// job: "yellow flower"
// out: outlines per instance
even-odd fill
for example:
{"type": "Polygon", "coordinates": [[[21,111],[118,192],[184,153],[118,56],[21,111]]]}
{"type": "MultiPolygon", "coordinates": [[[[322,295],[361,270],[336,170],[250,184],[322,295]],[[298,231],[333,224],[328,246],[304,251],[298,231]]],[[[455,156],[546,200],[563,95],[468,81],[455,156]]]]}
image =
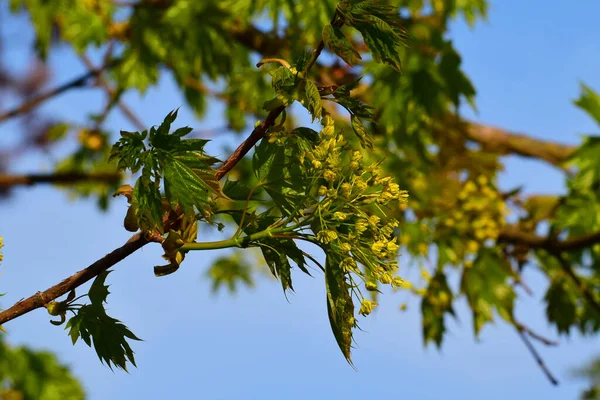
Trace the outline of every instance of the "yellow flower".
{"type": "Polygon", "coordinates": [[[362,160],[362,155],[360,151],[356,151],[355,149],[352,154],[352,161],[358,161],[362,160]]]}
{"type": "Polygon", "coordinates": [[[324,136],[329,137],[333,136],[335,131],[335,129],[333,125],[328,125],[324,127],[321,132],[322,132],[324,136]]]}
{"type": "Polygon", "coordinates": [[[340,249],[343,251],[347,252],[351,251],[351,245],[347,243],[343,243],[340,245],[340,249]]]}
{"type": "Polygon", "coordinates": [[[367,183],[362,180],[360,178],[356,180],[355,185],[356,189],[362,192],[363,191],[368,187],[367,183]]]}
{"type": "Polygon", "coordinates": [[[368,316],[378,304],[379,303],[368,300],[364,299],[361,304],[360,311],[359,309],[359,314],[363,315],[364,316],[368,316]]]}
{"type": "Polygon", "coordinates": [[[312,163],[313,167],[317,169],[320,169],[322,167],[322,163],[321,162],[317,160],[313,160],[312,163]]]}
{"type": "Polygon", "coordinates": [[[377,291],[378,287],[376,283],[374,282],[366,282],[365,284],[365,288],[369,291],[377,291]]]}
{"type": "Polygon", "coordinates": [[[371,247],[371,250],[376,254],[378,254],[382,252],[386,247],[386,243],[383,241],[378,241],[374,243],[373,243],[371,247]]]}
{"type": "Polygon", "coordinates": [[[399,248],[395,241],[391,241],[387,243],[386,248],[388,252],[392,253],[396,253],[399,248]]]}
{"type": "Polygon", "coordinates": [[[355,223],[355,229],[358,234],[361,234],[365,232],[366,231],[368,227],[367,222],[363,220],[360,220],[355,223]]]}
{"type": "Polygon", "coordinates": [[[489,181],[487,177],[483,175],[480,175],[477,179],[477,183],[482,186],[486,186],[489,181]]]}
{"type": "Polygon", "coordinates": [[[319,190],[318,191],[318,195],[323,196],[325,196],[326,195],[328,191],[327,187],[323,186],[320,186],[319,190]]]}
{"type": "Polygon", "coordinates": [[[368,220],[370,225],[374,226],[378,226],[376,225],[380,222],[380,218],[377,216],[375,215],[371,215],[368,220]]]}
{"type": "Polygon", "coordinates": [[[330,243],[338,238],[337,232],[333,230],[323,230],[317,233],[317,239],[323,243],[327,244],[330,243]]]}
{"type": "Polygon", "coordinates": [[[339,212],[335,212],[333,216],[334,219],[341,221],[345,220],[347,218],[347,214],[337,211],[339,212]]]}
{"type": "Polygon", "coordinates": [[[352,161],[349,165],[350,169],[354,171],[355,170],[357,170],[360,166],[360,164],[356,161],[352,161]]]}
{"type": "Polygon", "coordinates": [[[469,240],[466,247],[467,251],[471,253],[477,253],[480,247],[478,242],[471,240],[469,240]]]}
{"type": "Polygon", "coordinates": [[[325,180],[331,182],[335,180],[336,176],[335,172],[332,172],[334,171],[328,169],[324,171],[323,176],[325,180]]]}
{"type": "Polygon", "coordinates": [[[383,274],[379,277],[379,281],[384,284],[390,284],[392,283],[392,279],[391,275],[386,273],[387,274],[383,274]]]}

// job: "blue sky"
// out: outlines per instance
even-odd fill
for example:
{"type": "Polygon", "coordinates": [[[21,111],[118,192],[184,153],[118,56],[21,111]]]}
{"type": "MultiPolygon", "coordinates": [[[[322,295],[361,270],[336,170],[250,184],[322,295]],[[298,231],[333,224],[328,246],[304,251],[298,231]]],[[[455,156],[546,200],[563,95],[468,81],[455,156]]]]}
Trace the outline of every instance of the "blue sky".
{"type": "MultiPolygon", "coordinates": [[[[7,324],[9,342],[56,351],[82,380],[91,399],[162,398],[249,399],[256,398],[317,399],[397,396],[409,399],[459,398],[464,399],[575,399],[583,383],[568,378],[568,371],[600,353],[600,340],[574,336],[562,339],[559,348],[538,348],[562,385],[551,387],[515,333],[505,325],[486,326],[478,343],[473,339],[471,320],[463,301],[458,306],[459,323],[452,321],[442,351],[423,348],[418,303],[410,300],[407,312],[398,312],[398,304],[407,300],[404,295],[383,296],[381,309],[361,323],[365,332],[355,334],[359,346],[353,353],[357,372],[346,364],[335,343],[327,321],[322,276],[294,275],[296,293],[285,299],[277,282],[262,278],[255,289],[241,291],[232,298],[225,293],[213,297],[203,276],[212,259],[224,252],[192,253],[177,273],[160,279],[153,277],[152,266],[161,262],[159,246],[148,246],[122,262],[110,276],[109,313],[125,322],[144,342],[133,344],[139,368],[126,373],[112,371],[100,364],[94,352],[82,343],[72,346],[66,332],[49,324],[47,315],[39,310],[7,324]]],[[[600,27],[597,23],[600,7],[598,0],[579,0],[576,7],[566,8],[557,1],[493,1],[488,21],[471,30],[461,23],[454,24],[451,35],[463,56],[465,68],[477,87],[478,114],[467,113],[480,121],[540,137],[573,144],[580,142],[580,134],[598,132],[592,121],[570,103],[579,93],[580,80],[600,91],[600,27]]],[[[126,205],[123,199],[113,199],[109,212],[100,214],[92,201],[69,202],[66,195],[49,187],[22,188],[0,207],[0,232],[6,244],[0,286],[3,307],[54,284],[122,244],[130,235],[121,227],[126,205]]],[[[565,189],[561,175],[539,163],[510,157],[500,181],[503,188],[525,184],[528,192],[556,193],[565,189]]],[[[158,124],[166,113],[183,104],[171,81],[165,81],[144,96],[128,95],[129,102],[146,124],[158,124]]],[[[44,104],[46,113],[75,121],[103,106],[101,91],[79,90],[44,104]]],[[[554,338],[542,313],[543,279],[532,270],[526,276],[536,295],[518,303],[518,317],[532,327],[554,338]]],[[[13,49],[3,61],[18,70],[30,59],[22,50],[29,40],[20,21],[14,21],[1,29],[15,40],[13,49]]],[[[64,48],[50,59],[55,69],[54,83],[63,82],[84,71],[78,60],[64,48]]],[[[177,123],[204,130],[223,127],[220,105],[212,103],[206,120],[199,121],[184,107],[177,123]]],[[[14,171],[33,172],[50,168],[49,161],[33,154],[12,167],[14,171]]],[[[0,146],[13,141],[19,128],[13,121],[0,125],[0,146]]],[[[115,111],[106,125],[114,131],[133,128],[115,111]]],[[[218,132],[211,149],[222,155],[221,145],[237,138],[218,132]]]]}

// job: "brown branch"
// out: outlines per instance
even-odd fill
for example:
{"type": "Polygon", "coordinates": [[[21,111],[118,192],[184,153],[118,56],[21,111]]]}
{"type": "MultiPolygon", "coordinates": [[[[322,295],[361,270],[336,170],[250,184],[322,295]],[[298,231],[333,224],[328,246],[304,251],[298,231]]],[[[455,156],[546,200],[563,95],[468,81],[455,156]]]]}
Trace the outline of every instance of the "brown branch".
{"type": "Polygon", "coordinates": [[[535,138],[521,133],[510,132],[504,129],[474,122],[464,121],[457,122],[455,116],[453,116],[444,121],[454,127],[468,139],[481,145],[484,150],[495,153],[506,154],[516,154],[524,157],[540,159],[545,161],[555,166],[560,167],[574,151],[575,147],[535,138]]]}
{"type": "Polygon", "coordinates": [[[517,332],[520,337],[531,354],[543,372],[549,380],[555,386],[559,384],[558,380],[552,374],[535,348],[532,344],[523,330],[516,327],[517,332]]]}
{"type": "Polygon", "coordinates": [[[40,184],[44,183],[53,184],[72,184],[84,182],[97,182],[111,184],[115,184],[120,182],[122,178],[122,175],[118,173],[92,173],[88,174],[84,173],[56,173],[54,174],[37,174],[12,176],[4,175],[0,175],[0,189],[3,189],[15,186],[40,184]]]}
{"type": "Polygon", "coordinates": [[[500,242],[522,243],[533,249],[543,249],[553,253],[557,251],[571,251],[581,249],[600,242],[600,231],[560,241],[550,237],[541,237],[534,234],[522,231],[514,226],[507,226],[501,229],[498,240],[500,242]]]}
{"type": "Polygon", "coordinates": [[[95,262],[88,267],[80,271],[42,292],[38,292],[26,299],[20,301],[4,311],[0,312],[0,325],[5,323],[36,309],[43,307],[54,300],[87,282],[116,264],[142,247],[151,242],[158,241],[163,238],[153,236],[146,238],[141,233],[137,233],[130,238],[125,244],[95,262]]]}
{"type": "Polygon", "coordinates": [[[19,115],[30,111],[43,102],[64,92],[71,89],[85,86],[90,79],[97,76],[105,70],[116,65],[116,61],[112,61],[111,63],[99,68],[91,70],[81,76],[74,79],[66,83],[28,100],[19,106],[13,109],[0,114],[0,123],[19,115]]]}
{"type": "Polygon", "coordinates": [[[282,113],[286,106],[281,106],[272,110],[261,124],[253,130],[249,137],[243,142],[237,148],[218,169],[215,175],[217,179],[220,179],[228,173],[247,153],[254,145],[263,138],[267,131],[274,123],[277,117],[282,113]]]}

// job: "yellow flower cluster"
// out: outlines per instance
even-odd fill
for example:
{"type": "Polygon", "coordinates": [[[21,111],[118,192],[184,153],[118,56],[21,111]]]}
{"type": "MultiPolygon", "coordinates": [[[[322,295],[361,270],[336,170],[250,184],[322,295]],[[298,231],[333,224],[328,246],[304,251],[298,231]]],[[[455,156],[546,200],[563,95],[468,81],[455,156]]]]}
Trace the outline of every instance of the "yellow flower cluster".
{"type": "Polygon", "coordinates": [[[497,240],[499,232],[505,222],[506,213],[505,202],[499,194],[490,184],[489,179],[485,176],[481,175],[477,179],[466,181],[458,195],[458,201],[450,215],[442,222],[445,227],[460,232],[461,234],[470,238],[466,243],[465,249],[468,253],[475,254],[487,239],[497,240]]]}
{"type": "MultiPolygon", "coordinates": [[[[0,249],[4,246],[3,243],[3,239],[4,238],[0,237],[0,249]]],[[[0,252],[0,262],[4,261],[3,260],[3,255],[1,251],[0,252]]]]}

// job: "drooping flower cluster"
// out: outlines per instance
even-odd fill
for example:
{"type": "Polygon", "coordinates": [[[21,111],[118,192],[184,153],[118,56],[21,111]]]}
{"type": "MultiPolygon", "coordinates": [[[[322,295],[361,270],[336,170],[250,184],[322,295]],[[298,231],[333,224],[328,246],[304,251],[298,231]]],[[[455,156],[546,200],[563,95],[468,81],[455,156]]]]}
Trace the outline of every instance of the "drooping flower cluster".
{"type": "MultiPolygon", "coordinates": [[[[387,217],[386,208],[393,201],[407,202],[408,193],[393,182],[391,176],[383,176],[377,164],[363,165],[363,157],[361,151],[352,148],[341,133],[335,129],[333,118],[325,116],[322,121],[323,126],[319,140],[312,151],[305,158],[310,161],[310,175],[320,177],[315,180],[317,201],[313,213],[314,217],[311,226],[317,240],[326,252],[335,253],[340,261],[338,267],[348,276],[361,278],[367,291],[377,291],[377,283],[400,286],[402,281],[396,274],[398,269],[397,254],[399,247],[396,232],[398,221],[387,217]]],[[[378,303],[362,298],[360,314],[368,315],[378,303]]]]}
{"type": "Polygon", "coordinates": [[[457,202],[452,212],[442,221],[443,227],[456,231],[461,235],[470,238],[465,243],[465,253],[476,254],[488,239],[496,240],[502,227],[505,223],[506,209],[504,200],[490,184],[489,179],[482,175],[473,180],[469,180],[464,183],[461,190],[458,194],[457,202]]]}

